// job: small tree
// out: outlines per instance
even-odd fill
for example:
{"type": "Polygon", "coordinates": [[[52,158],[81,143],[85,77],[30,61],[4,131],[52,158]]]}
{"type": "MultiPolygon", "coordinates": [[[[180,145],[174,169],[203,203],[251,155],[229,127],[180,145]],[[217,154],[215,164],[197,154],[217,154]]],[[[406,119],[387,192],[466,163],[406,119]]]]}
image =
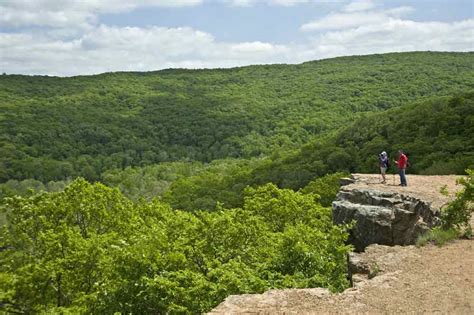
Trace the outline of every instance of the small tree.
{"type": "Polygon", "coordinates": [[[457,183],[462,185],[465,187],[456,194],[456,199],[449,203],[442,211],[442,223],[441,227],[445,230],[453,228],[467,236],[472,236],[472,228],[470,225],[470,219],[474,210],[474,201],[473,197],[474,187],[474,170],[466,170],[468,177],[462,177],[457,180],[457,183]]]}

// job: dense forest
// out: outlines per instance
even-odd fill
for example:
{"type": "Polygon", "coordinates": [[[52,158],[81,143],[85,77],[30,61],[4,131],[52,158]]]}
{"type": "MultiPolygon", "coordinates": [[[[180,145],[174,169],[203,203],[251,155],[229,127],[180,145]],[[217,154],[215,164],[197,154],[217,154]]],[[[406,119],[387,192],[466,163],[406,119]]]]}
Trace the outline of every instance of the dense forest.
{"type": "Polygon", "coordinates": [[[168,70],[144,73],[114,73],[66,78],[10,75],[0,75],[0,183],[11,179],[22,180],[32,178],[44,183],[80,176],[90,180],[101,180],[101,174],[111,169],[150,165],[162,162],[185,160],[206,162],[226,158],[249,158],[269,155],[280,150],[294,149],[369,112],[380,111],[410,103],[426,97],[450,95],[474,89],[474,53],[446,53],[418,52],[335,58],[296,65],[249,66],[240,68],[215,70],[168,70]]]}
{"type": "Polygon", "coordinates": [[[0,75],[0,310],[15,313],[71,313],[75,314],[150,313],[202,313],[210,310],[230,294],[261,292],[271,288],[325,287],[337,293],[348,287],[346,254],[352,249],[347,243],[349,226],[334,226],[330,207],[339,189],[339,179],[351,172],[378,172],[377,155],[386,150],[392,160],[402,148],[410,160],[409,174],[465,174],[465,169],[474,169],[474,53],[449,53],[417,52],[335,58],[296,65],[277,65],[208,70],[167,70],[144,73],[114,73],[66,78],[10,75],[0,75]]]}
{"type": "MultiPolygon", "coordinates": [[[[378,113],[367,115],[335,133],[303,146],[298,150],[277,158],[270,163],[254,171],[252,177],[260,182],[271,181],[283,187],[299,188],[305,185],[314,177],[337,171],[376,173],[378,169],[378,154],[383,151],[387,152],[392,160],[397,158],[397,153],[401,148],[407,154],[410,164],[407,173],[432,175],[437,174],[465,174],[465,169],[474,167],[474,92],[448,97],[436,97],[378,113]]],[[[393,165],[389,171],[396,172],[393,165]]]]}
{"type": "MultiPolygon", "coordinates": [[[[373,173],[378,171],[378,154],[382,151],[387,151],[391,159],[395,159],[398,150],[403,149],[409,157],[410,166],[407,172],[413,174],[464,174],[466,169],[474,167],[474,92],[448,97],[436,97],[380,112],[366,114],[334,132],[319,136],[296,150],[277,151],[270,156],[247,159],[227,158],[206,163],[195,161],[166,162],[154,165],[108,170],[101,174],[102,182],[112,187],[118,187],[125,195],[134,200],[142,198],[150,200],[158,196],[176,209],[193,210],[214,210],[219,203],[228,208],[242,206],[244,187],[261,185],[271,182],[282,188],[300,189],[316,178],[336,172],[364,172],[373,173]]],[[[29,189],[52,191],[60,191],[68,184],[70,180],[43,182],[33,179],[10,180],[0,185],[0,197],[27,194],[29,189]]],[[[392,166],[388,172],[395,173],[397,168],[392,166]]]]}
{"type": "Polygon", "coordinates": [[[192,213],[173,210],[165,203],[157,201],[133,203],[118,191],[97,183],[92,185],[83,180],[76,180],[62,192],[7,199],[10,227],[2,232],[2,251],[0,255],[0,300],[6,311],[25,313],[77,313],[112,314],[116,312],[145,314],[152,313],[201,313],[209,310],[231,294],[263,291],[270,288],[305,287],[327,287],[334,291],[340,291],[347,287],[346,270],[346,254],[350,247],[344,243],[347,238],[346,227],[333,225],[331,210],[320,205],[318,195],[279,189],[272,184],[245,191],[245,201],[242,208],[192,213]]]}

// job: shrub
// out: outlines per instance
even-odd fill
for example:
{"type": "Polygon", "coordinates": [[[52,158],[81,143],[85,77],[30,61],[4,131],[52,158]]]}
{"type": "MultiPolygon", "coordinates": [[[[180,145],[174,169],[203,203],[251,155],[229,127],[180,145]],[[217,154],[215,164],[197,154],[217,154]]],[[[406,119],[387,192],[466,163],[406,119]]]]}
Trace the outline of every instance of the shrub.
{"type": "Polygon", "coordinates": [[[316,194],[320,197],[319,201],[324,207],[329,207],[335,199],[338,192],[340,188],[339,180],[344,177],[348,176],[350,174],[346,173],[338,172],[339,173],[329,174],[324,176],[316,179],[300,190],[303,194],[307,194],[311,193],[316,194]]]}
{"type": "Polygon", "coordinates": [[[91,184],[81,178],[71,183],[64,191],[30,196],[7,198],[4,207],[8,215],[7,224],[0,228],[0,287],[0,308],[9,313],[80,313],[107,314],[121,313],[132,314],[203,313],[213,308],[230,294],[259,293],[271,288],[322,286],[334,291],[341,291],[348,286],[346,253],[352,248],[345,244],[348,234],[344,226],[337,226],[332,223],[331,210],[314,202],[316,196],[278,188],[272,184],[246,190],[243,208],[224,209],[220,206],[213,212],[198,211],[188,212],[174,210],[160,200],[132,202],[116,189],[111,189],[99,183],[91,184]]]}
{"type": "MultiPolygon", "coordinates": [[[[455,199],[447,204],[442,210],[441,217],[441,225],[418,237],[416,242],[416,246],[423,246],[428,243],[432,243],[441,246],[448,242],[461,236],[468,237],[468,238],[472,237],[472,228],[470,224],[470,219],[474,210],[473,196],[474,184],[474,170],[466,170],[468,177],[462,177],[457,179],[457,183],[465,186],[461,190],[457,192],[455,199]]],[[[444,195],[448,195],[447,187],[443,186],[439,191],[444,195]]]]}
{"type": "Polygon", "coordinates": [[[465,235],[472,234],[472,228],[470,225],[470,219],[474,210],[473,194],[474,190],[474,170],[468,170],[467,171],[468,176],[459,178],[456,183],[463,185],[465,187],[457,193],[455,199],[442,209],[442,213],[441,217],[442,221],[441,227],[444,230],[454,229],[461,232],[465,235]]]}

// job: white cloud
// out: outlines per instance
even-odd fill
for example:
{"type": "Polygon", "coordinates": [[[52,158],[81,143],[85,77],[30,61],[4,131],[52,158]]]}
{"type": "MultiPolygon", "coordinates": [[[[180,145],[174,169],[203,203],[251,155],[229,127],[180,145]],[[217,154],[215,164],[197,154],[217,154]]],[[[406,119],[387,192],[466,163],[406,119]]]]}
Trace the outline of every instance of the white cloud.
{"type": "Polygon", "coordinates": [[[263,43],[258,41],[256,42],[246,42],[232,45],[231,47],[232,51],[239,53],[254,53],[267,52],[271,52],[274,48],[274,46],[268,43],[263,43]]]}
{"type": "Polygon", "coordinates": [[[231,5],[236,6],[243,6],[245,7],[253,5],[256,3],[256,0],[227,0],[225,1],[231,5]]]}
{"type": "Polygon", "coordinates": [[[286,6],[290,6],[311,2],[308,0],[270,0],[270,4],[286,6]]]}
{"type": "Polygon", "coordinates": [[[434,22],[419,22],[397,19],[391,19],[379,24],[374,24],[362,26],[355,28],[324,33],[314,39],[313,44],[316,50],[320,53],[328,56],[339,55],[345,55],[408,51],[432,50],[443,51],[466,51],[473,50],[474,36],[474,20],[471,19],[459,22],[450,23],[434,22]]]}
{"type": "Polygon", "coordinates": [[[139,7],[174,7],[191,6],[200,4],[204,0],[138,0],[134,1],[112,0],[65,0],[61,1],[55,0],[2,0],[0,3],[0,25],[12,27],[27,26],[33,26],[68,27],[72,26],[86,28],[97,21],[97,15],[101,13],[110,13],[127,12],[139,7]]]}
{"type": "Polygon", "coordinates": [[[376,12],[371,13],[363,12],[356,12],[354,13],[337,13],[331,14],[320,19],[305,24],[301,26],[301,30],[306,31],[314,31],[336,29],[342,29],[356,27],[369,23],[372,24],[380,23],[390,17],[382,13],[376,12]]]}
{"type": "Polygon", "coordinates": [[[130,27],[112,27],[101,25],[89,31],[79,38],[70,40],[59,39],[42,34],[14,34],[0,33],[0,50],[3,51],[0,63],[0,69],[7,72],[61,75],[90,74],[111,71],[142,71],[176,67],[200,68],[205,67],[224,67],[273,62],[289,62],[286,53],[288,49],[284,46],[261,42],[247,42],[239,43],[219,42],[210,34],[187,27],[177,28],[150,27],[146,28],[130,27]]]}
{"type": "Polygon", "coordinates": [[[394,17],[401,17],[409,14],[413,12],[414,12],[414,8],[409,6],[400,6],[402,7],[397,7],[390,9],[385,10],[384,13],[389,16],[394,17]]]}
{"type": "Polygon", "coordinates": [[[348,12],[353,12],[364,11],[375,8],[375,4],[373,1],[369,0],[358,0],[350,3],[343,8],[343,11],[348,12]]]}
{"type": "MultiPolygon", "coordinates": [[[[350,4],[318,20],[305,24],[301,29],[308,31],[306,40],[295,44],[278,44],[262,41],[247,41],[241,42],[219,41],[212,34],[188,27],[116,27],[98,24],[96,17],[98,13],[113,10],[130,10],[130,6],[119,0],[95,0],[69,1],[70,6],[61,6],[54,0],[33,2],[31,8],[23,10],[28,1],[2,2],[0,6],[8,5],[15,10],[17,25],[51,25],[49,28],[20,29],[16,32],[0,32],[0,72],[34,74],[67,75],[90,74],[112,71],[147,71],[168,68],[200,68],[229,67],[253,64],[284,63],[297,63],[309,60],[346,55],[422,50],[461,51],[474,51],[474,19],[455,22],[418,22],[407,19],[406,15],[413,11],[412,7],[376,8],[367,1],[359,1],[358,6],[350,4]],[[65,7],[72,8],[76,4],[77,11],[64,11],[65,7]],[[34,14],[35,9],[51,15],[34,14]]],[[[176,5],[175,1],[143,0],[137,3],[152,5],[176,5]]],[[[194,5],[202,0],[187,0],[179,5],[194,5]]],[[[0,19],[8,20],[12,17],[2,13],[0,19]]],[[[287,0],[264,0],[282,3],[287,0]]]]}
{"type": "Polygon", "coordinates": [[[259,3],[265,3],[269,5],[291,6],[292,6],[305,3],[314,2],[314,0],[262,0],[223,0],[226,2],[234,6],[242,6],[247,7],[252,6],[259,3]]]}
{"type": "MultiPolygon", "coordinates": [[[[136,0],[132,1],[118,0],[0,0],[0,26],[14,27],[35,26],[43,26],[59,28],[78,28],[87,29],[97,24],[99,14],[128,12],[141,7],[180,7],[195,6],[204,3],[205,0],[136,0]]],[[[228,3],[234,6],[252,6],[259,2],[264,2],[271,5],[291,6],[312,1],[310,0],[219,0],[228,3]]]]}
{"type": "Polygon", "coordinates": [[[321,18],[302,25],[300,29],[307,32],[315,32],[311,45],[316,56],[333,56],[376,53],[427,50],[452,51],[472,51],[474,43],[474,18],[456,22],[419,22],[403,18],[414,11],[413,7],[405,6],[386,9],[377,9],[373,1],[354,1],[342,8],[341,12],[333,12],[321,18]]]}
{"type": "Polygon", "coordinates": [[[365,25],[353,28],[324,32],[302,44],[277,45],[265,42],[222,42],[215,39],[211,34],[187,27],[177,28],[150,27],[146,28],[132,27],[113,27],[102,25],[85,32],[82,36],[69,40],[57,38],[46,33],[0,33],[0,68],[2,72],[13,73],[64,75],[91,74],[112,71],[147,71],[168,68],[207,68],[240,66],[252,64],[279,63],[297,63],[309,60],[346,55],[422,50],[460,51],[473,50],[474,36],[474,19],[452,23],[408,21],[394,18],[382,23],[365,25]]]}
{"type": "MultiPolygon", "coordinates": [[[[348,12],[336,13],[332,13],[317,20],[312,21],[301,26],[301,30],[306,31],[334,30],[358,27],[360,26],[377,24],[386,22],[398,17],[409,14],[413,11],[413,8],[406,6],[398,7],[386,10],[368,10],[370,11],[362,10],[360,6],[358,9],[351,8],[352,11],[348,11],[347,6],[342,10],[348,12]]],[[[367,6],[365,7],[369,8],[371,7],[367,6]]]]}

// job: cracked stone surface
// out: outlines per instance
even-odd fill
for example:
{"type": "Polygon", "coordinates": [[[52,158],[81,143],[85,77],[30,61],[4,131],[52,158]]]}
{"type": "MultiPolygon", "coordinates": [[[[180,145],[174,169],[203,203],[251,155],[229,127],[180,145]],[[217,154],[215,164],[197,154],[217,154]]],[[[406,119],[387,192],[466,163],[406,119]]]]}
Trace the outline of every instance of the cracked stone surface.
{"type": "Polygon", "coordinates": [[[356,188],[352,185],[342,187],[336,199],[333,203],[333,219],[336,224],[347,224],[354,221],[356,225],[352,228],[349,241],[354,245],[357,251],[363,251],[369,244],[398,245],[405,245],[414,244],[418,236],[439,223],[439,219],[440,211],[429,203],[414,197],[395,192],[356,188]]]}

